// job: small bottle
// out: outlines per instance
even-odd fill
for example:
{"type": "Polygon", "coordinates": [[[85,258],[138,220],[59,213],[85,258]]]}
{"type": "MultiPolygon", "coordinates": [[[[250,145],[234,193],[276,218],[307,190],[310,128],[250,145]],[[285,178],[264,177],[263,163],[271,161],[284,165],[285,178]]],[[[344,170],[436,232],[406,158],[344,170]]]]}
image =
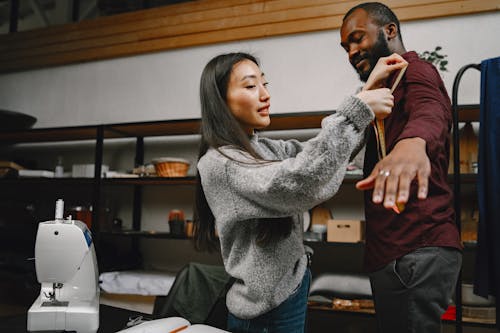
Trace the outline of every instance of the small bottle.
{"type": "Polygon", "coordinates": [[[185,237],[185,216],[183,211],[182,210],[174,209],[169,212],[168,221],[170,230],[170,234],[174,237],[185,237]]]}
{"type": "Polygon", "coordinates": [[[64,208],[64,202],[62,199],[58,199],[56,202],[55,213],[55,221],[59,221],[59,222],[63,220],[64,208]]]}
{"type": "Polygon", "coordinates": [[[57,178],[62,178],[64,175],[64,171],[63,162],[62,156],[58,156],[57,163],[55,167],[54,177],[57,178]]]}

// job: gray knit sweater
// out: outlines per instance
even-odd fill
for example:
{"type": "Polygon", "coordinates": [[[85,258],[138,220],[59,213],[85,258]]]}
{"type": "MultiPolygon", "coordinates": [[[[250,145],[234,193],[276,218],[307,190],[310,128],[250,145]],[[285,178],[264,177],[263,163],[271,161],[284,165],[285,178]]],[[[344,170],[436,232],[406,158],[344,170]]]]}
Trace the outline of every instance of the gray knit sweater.
{"type": "Polygon", "coordinates": [[[302,213],[333,196],[342,182],[351,153],[363,139],[365,129],[374,117],[368,106],[355,96],[346,98],[335,113],[323,119],[322,128],[317,136],[303,143],[293,140],[274,140],[253,136],[250,143],[264,159],[280,161],[268,163],[257,163],[246,153],[230,147],[221,147],[224,154],[236,160],[230,159],[212,148],[199,160],[198,168],[206,198],[214,215],[221,245],[221,252],[226,271],[237,280],[226,295],[229,312],[240,318],[249,319],[258,316],[276,307],[289,297],[301,282],[307,265],[303,242],[302,213]],[[270,245],[260,246],[255,243],[258,218],[272,218],[294,216],[294,225],[290,236],[270,245]]]}

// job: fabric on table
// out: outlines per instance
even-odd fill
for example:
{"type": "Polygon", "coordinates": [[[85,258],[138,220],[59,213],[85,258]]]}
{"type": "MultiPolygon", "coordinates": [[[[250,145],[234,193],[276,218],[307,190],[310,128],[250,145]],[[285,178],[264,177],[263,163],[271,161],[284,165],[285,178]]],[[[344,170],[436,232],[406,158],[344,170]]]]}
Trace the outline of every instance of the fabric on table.
{"type": "Polygon", "coordinates": [[[348,273],[331,273],[329,272],[318,275],[312,282],[309,295],[321,295],[329,298],[354,299],[372,299],[373,297],[369,279],[367,275],[348,273]]]}
{"type": "Polygon", "coordinates": [[[99,279],[101,289],[108,293],[143,295],[167,295],[175,279],[175,273],[155,271],[115,271],[111,272],[101,273],[99,279]]]}

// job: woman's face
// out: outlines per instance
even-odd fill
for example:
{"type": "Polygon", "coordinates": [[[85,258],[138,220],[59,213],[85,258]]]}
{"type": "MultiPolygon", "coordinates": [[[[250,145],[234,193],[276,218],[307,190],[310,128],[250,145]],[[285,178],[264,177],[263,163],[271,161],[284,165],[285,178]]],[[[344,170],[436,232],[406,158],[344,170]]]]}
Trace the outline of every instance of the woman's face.
{"type": "Polygon", "coordinates": [[[269,111],[270,105],[270,96],[266,86],[267,84],[264,75],[256,64],[250,60],[242,60],[234,65],[229,80],[226,99],[229,109],[247,133],[252,134],[254,129],[259,129],[267,127],[270,123],[269,111]]]}

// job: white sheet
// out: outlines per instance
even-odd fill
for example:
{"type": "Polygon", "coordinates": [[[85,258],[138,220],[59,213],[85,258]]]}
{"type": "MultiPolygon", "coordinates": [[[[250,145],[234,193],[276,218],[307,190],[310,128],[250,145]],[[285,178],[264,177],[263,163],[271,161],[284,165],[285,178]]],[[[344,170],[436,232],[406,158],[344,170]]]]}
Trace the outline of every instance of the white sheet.
{"type": "Polygon", "coordinates": [[[99,279],[101,289],[108,293],[146,295],[153,295],[158,296],[163,295],[167,295],[175,279],[175,273],[155,271],[117,271],[111,272],[101,273],[99,279]]]}

